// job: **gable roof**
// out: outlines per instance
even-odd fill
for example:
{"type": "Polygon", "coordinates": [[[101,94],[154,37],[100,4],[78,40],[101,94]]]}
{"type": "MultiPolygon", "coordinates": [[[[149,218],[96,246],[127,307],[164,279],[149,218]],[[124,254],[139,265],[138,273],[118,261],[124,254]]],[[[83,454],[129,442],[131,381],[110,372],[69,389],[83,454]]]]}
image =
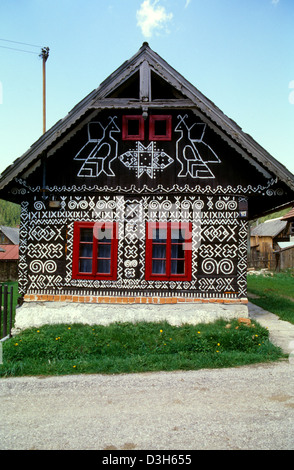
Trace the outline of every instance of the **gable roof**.
{"type": "Polygon", "coordinates": [[[59,121],[33,144],[27,152],[13,162],[0,176],[0,191],[4,188],[8,183],[23,172],[39,158],[55,146],[68,134],[72,127],[80,121],[90,120],[101,109],[119,107],[137,108],[160,107],[164,106],[164,100],[151,98],[151,80],[161,80],[175,91],[174,99],[166,100],[165,104],[172,106],[184,108],[194,108],[203,120],[213,126],[216,131],[222,133],[222,137],[229,139],[230,145],[234,146],[245,155],[269,170],[294,191],[294,176],[287,168],[275,159],[252,138],[241,129],[234,121],[229,118],[213,103],[155,52],[145,42],[135,55],[126,61],[95,89],[74,107],[64,118],[59,121]],[[139,83],[138,97],[126,97],[122,100],[123,92],[117,99],[117,90],[127,89],[128,81],[133,81],[138,77],[139,83]]]}
{"type": "Polygon", "coordinates": [[[0,261],[3,260],[7,260],[5,261],[12,260],[18,260],[19,258],[19,246],[17,245],[0,245],[0,261]]]}
{"type": "Polygon", "coordinates": [[[279,219],[274,219],[267,221],[257,226],[251,230],[251,236],[265,236],[274,237],[280,234],[285,228],[287,224],[287,222],[279,219]]]}
{"type": "Polygon", "coordinates": [[[294,220],[294,206],[292,209],[281,218],[281,220],[294,220]]]}
{"type": "Polygon", "coordinates": [[[1,232],[10,240],[13,245],[18,245],[19,243],[19,230],[20,229],[11,227],[0,225],[0,232],[1,232]]]}

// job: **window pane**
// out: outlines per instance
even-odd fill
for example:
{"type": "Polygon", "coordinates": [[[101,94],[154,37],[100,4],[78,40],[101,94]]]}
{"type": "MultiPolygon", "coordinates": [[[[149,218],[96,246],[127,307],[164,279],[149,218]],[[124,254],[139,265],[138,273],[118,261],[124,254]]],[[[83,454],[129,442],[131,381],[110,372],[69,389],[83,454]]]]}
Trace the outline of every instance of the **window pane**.
{"type": "Polygon", "coordinates": [[[139,135],[139,120],[135,119],[129,119],[128,122],[128,135],[139,135]]]}
{"type": "Polygon", "coordinates": [[[80,241],[83,242],[83,241],[88,242],[92,242],[93,240],[93,229],[87,228],[81,228],[80,233],[80,241]]]}
{"type": "Polygon", "coordinates": [[[109,274],[110,272],[110,267],[111,261],[106,259],[98,259],[97,262],[97,273],[102,273],[109,274]]]}
{"type": "Polygon", "coordinates": [[[157,244],[153,244],[152,249],[152,258],[166,258],[166,245],[157,244]]]}
{"type": "Polygon", "coordinates": [[[98,241],[109,242],[107,241],[111,242],[112,238],[112,230],[113,229],[109,228],[102,227],[98,229],[98,231],[97,235],[98,241]]]}
{"type": "Polygon", "coordinates": [[[79,272],[84,273],[91,273],[92,271],[92,260],[88,259],[80,259],[79,262],[79,272]]]}
{"type": "Polygon", "coordinates": [[[173,242],[177,242],[176,241],[180,242],[185,240],[185,229],[183,228],[174,228],[176,229],[171,229],[171,238],[173,242]]]}
{"type": "Polygon", "coordinates": [[[155,120],[154,125],[154,132],[155,136],[158,135],[166,135],[167,131],[167,124],[166,120],[155,120]]]}
{"type": "Polygon", "coordinates": [[[166,264],[165,260],[152,260],[152,274],[166,274],[166,264]]]}
{"type": "Polygon", "coordinates": [[[154,241],[161,242],[165,242],[167,238],[167,230],[162,228],[157,228],[152,230],[152,238],[154,241]]]}
{"type": "Polygon", "coordinates": [[[172,260],[171,263],[171,274],[184,274],[185,272],[185,264],[184,260],[172,260]]]}
{"type": "Polygon", "coordinates": [[[93,247],[94,246],[90,243],[88,244],[80,244],[80,252],[79,257],[92,257],[93,247]]]}
{"type": "Polygon", "coordinates": [[[172,244],[171,247],[171,258],[183,258],[185,257],[185,253],[184,246],[181,242],[181,244],[172,244]]]}
{"type": "Polygon", "coordinates": [[[109,244],[99,244],[98,247],[98,257],[101,258],[110,258],[111,256],[111,245],[109,244]]]}

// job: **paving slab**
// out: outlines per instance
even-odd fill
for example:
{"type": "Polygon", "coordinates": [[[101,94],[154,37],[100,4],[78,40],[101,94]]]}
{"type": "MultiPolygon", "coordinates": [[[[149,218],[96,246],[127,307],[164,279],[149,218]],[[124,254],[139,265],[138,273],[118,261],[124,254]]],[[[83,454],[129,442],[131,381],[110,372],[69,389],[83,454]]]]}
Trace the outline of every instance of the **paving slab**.
{"type": "MultiPolygon", "coordinates": [[[[265,310],[258,306],[250,302],[249,301],[248,306],[249,319],[254,319],[264,327],[268,328],[270,341],[274,344],[280,347],[286,354],[290,354],[293,350],[294,353],[294,325],[288,322],[282,320],[276,315],[270,312],[265,310]]],[[[294,309],[294,302],[293,304],[293,311],[294,309]]]]}

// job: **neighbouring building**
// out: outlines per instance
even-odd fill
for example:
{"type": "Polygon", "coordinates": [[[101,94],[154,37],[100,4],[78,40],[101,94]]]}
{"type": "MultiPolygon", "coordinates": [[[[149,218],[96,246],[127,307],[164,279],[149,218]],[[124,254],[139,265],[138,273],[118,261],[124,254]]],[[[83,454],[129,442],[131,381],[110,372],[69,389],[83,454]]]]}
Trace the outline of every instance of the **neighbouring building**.
{"type": "Polygon", "coordinates": [[[262,254],[267,253],[273,253],[274,251],[279,249],[279,242],[290,242],[290,224],[285,220],[280,219],[282,218],[276,218],[262,223],[251,229],[250,236],[250,242],[251,250],[262,254]]]}
{"type": "Polygon", "coordinates": [[[17,228],[0,225],[0,282],[11,281],[17,281],[18,277],[18,270],[19,248],[19,228],[17,228]]]}
{"type": "Polygon", "coordinates": [[[172,308],[189,304],[196,316],[201,306],[207,307],[211,319],[224,315],[233,307],[233,315],[245,316],[247,307],[247,253],[248,221],[294,201],[294,176],[198,90],[149,47],[145,42],[137,53],[124,63],[40,138],[29,150],[2,173],[0,181],[0,197],[21,204],[19,275],[19,289],[26,305],[43,302],[58,322],[66,310],[56,310],[56,302],[95,306],[96,318],[99,319],[99,308],[111,304],[124,320],[125,305],[142,304],[158,308],[169,305],[166,315],[172,315],[172,308]]]}

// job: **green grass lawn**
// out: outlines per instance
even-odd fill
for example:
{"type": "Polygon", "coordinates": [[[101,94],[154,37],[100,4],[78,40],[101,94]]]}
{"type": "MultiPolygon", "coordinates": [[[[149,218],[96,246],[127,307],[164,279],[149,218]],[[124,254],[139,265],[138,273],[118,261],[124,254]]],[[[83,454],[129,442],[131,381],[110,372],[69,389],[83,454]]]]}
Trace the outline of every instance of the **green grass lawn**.
{"type": "MultiPolygon", "coordinates": [[[[233,367],[277,360],[285,357],[281,350],[270,343],[268,331],[255,321],[250,326],[239,324],[237,320],[229,322],[219,320],[211,324],[185,325],[178,327],[165,323],[116,323],[108,326],[70,325],[48,325],[38,328],[28,329],[3,343],[3,364],[0,364],[0,376],[45,375],[57,375],[89,373],[103,373],[107,374],[144,372],[151,371],[192,370],[211,368],[233,367]]],[[[248,292],[254,294],[258,298],[249,298],[252,302],[276,314],[282,319],[294,323],[294,277],[292,272],[264,276],[248,275],[248,292]]],[[[15,303],[17,300],[17,289],[15,289],[15,303]]]]}
{"type": "Polygon", "coordinates": [[[80,373],[102,373],[107,374],[155,371],[190,370],[209,368],[231,367],[276,360],[285,357],[281,350],[269,342],[268,331],[255,322],[249,326],[239,323],[235,320],[228,323],[222,319],[210,324],[186,325],[178,327],[165,323],[117,323],[107,326],[93,326],[76,324],[70,325],[50,325],[26,330],[3,343],[3,363],[0,367],[0,376],[43,375],[60,375],[80,373]]]}
{"type": "Polygon", "coordinates": [[[248,287],[248,296],[250,301],[255,304],[279,316],[283,320],[294,324],[294,272],[289,271],[282,273],[278,273],[263,275],[247,275],[248,287]],[[250,294],[254,294],[254,297],[251,297],[250,294]]]}

